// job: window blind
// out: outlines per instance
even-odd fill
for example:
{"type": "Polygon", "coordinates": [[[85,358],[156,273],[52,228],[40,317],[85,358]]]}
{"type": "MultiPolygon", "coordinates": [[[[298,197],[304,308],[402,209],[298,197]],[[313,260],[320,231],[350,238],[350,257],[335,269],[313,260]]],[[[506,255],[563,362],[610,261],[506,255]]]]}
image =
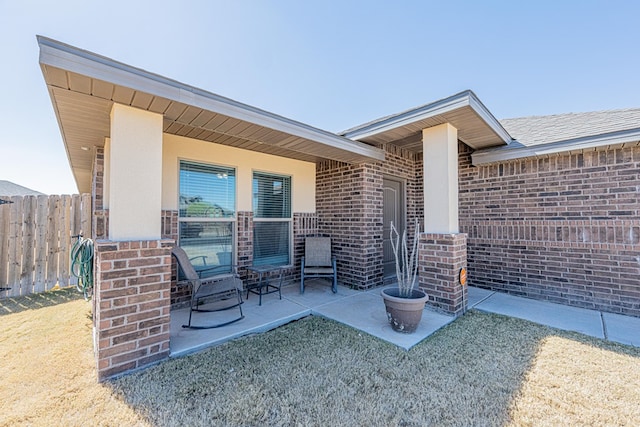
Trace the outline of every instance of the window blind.
{"type": "Polygon", "coordinates": [[[180,194],[179,198],[180,212],[179,217],[226,218],[231,218],[235,216],[235,170],[231,168],[181,161],[180,166],[180,194]]]}
{"type": "Polygon", "coordinates": [[[291,177],[254,172],[253,179],[254,245],[253,265],[263,265],[267,264],[278,265],[290,265],[291,255],[291,177]]]}
{"type": "Polygon", "coordinates": [[[255,172],[253,178],[253,204],[254,218],[291,218],[291,181],[290,177],[271,175],[255,172]]]}
{"type": "Polygon", "coordinates": [[[235,169],[191,162],[181,161],[179,179],[179,244],[189,256],[196,270],[206,270],[213,274],[230,271],[235,251],[234,231],[236,207],[235,202],[236,188],[235,169]],[[224,267],[215,271],[210,268],[219,266],[224,267]]]}

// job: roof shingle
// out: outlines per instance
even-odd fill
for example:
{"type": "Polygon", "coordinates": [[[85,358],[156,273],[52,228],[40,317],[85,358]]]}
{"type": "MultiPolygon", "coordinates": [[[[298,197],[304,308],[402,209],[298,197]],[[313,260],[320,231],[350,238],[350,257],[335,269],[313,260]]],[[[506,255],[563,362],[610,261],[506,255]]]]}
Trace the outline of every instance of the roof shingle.
{"type": "Polygon", "coordinates": [[[11,196],[44,195],[44,193],[39,192],[6,180],[0,180],[0,196],[11,197],[11,196]]]}
{"type": "Polygon", "coordinates": [[[640,128],[640,108],[633,109],[623,109],[581,113],[572,113],[542,116],[533,116],[500,120],[500,122],[513,138],[526,146],[531,146],[591,136],[595,136],[620,131],[640,128]]]}

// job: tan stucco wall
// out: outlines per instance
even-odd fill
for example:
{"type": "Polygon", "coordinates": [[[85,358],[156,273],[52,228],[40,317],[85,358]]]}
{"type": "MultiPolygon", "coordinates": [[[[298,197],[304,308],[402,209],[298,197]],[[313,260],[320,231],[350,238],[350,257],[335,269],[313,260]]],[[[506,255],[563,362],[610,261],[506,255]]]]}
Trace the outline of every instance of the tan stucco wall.
{"type": "Polygon", "coordinates": [[[235,168],[237,179],[236,191],[237,211],[252,211],[252,172],[257,171],[292,176],[292,206],[293,212],[304,213],[315,213],[315,163],[307,162],[274,156],[169,134],[163,134],[162,193],[162,209],[173,210],[178,209],[178,186],[179,160],[185,160],[206,163],[235,168]]]}
{"type": "Polygon", "coordinates": [[[161,235],[161,224],[160,211],[162,191],[160,187],[162,151],[162,115],[114,103],[111,113],[111,137],[107,152],[109,160],[109,201],[109,240],[143,240],[159,239],[161,235]]]}
{"type": "Polygon", "coordinates": [[[449,124],[445,123],[431,128],[423,129],[423,163],[424,221],[424,232],[429,233],[459,233],[458,204],[458,148],[457,129],[449,124]]]}

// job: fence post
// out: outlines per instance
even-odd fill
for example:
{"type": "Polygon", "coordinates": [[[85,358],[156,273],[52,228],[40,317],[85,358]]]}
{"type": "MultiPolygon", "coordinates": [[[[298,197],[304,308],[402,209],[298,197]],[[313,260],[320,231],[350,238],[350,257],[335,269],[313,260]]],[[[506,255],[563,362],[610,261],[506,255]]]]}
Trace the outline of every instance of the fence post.
{"type": "Polygon", "coordinates": [[[56,284],[57,278],[57,245],[58,241],[57,236],[57,223],[56,219],[57,211],[57,206],[59,202],[59,196],[50,196],[48,200],[47,227],[47,265],[45,285],[45,289],[50,289],[56,284]]]}
{"type": "Polygon", "coordinates": [[[22,258],[20,272],[20,283],[21,295],[29,294],[33,292],[33,285],[34,267],[35,263],[34,256],[35,214],[36,208],[35,204],[36,196],[24,196],[23,200],[22,243],[22,258]]]}
{"type": "MultiPolygon", "coordinates": [[[[0,288],[8,288],[8,255],[9,233],[10,203],[5,203],[0,205],[0,288]]],[[[0,297],[8,296],[8,290],[0,291],[0,297]]]]}
{"type": "Polygon", "coordinates": [[[60,198],[60,211],[58,219],[59,221],[58,266],[58,271],[57,282],[60,287],[66,287],[69,283],[69,276],[70,258],[69,253],[71,238],[71,197],[67,195],[62,195],[60,198]]]}
{"type": "Polygon", "coordinates": [[[48,196],[44,195],[37,196],[37,207],[35,220],[36,224],[35,253],[35,264],[34,287],[34,292],[41,292],[45,290],[47,259],[47,224],[48,202],[48,196]]]}
{"type": "Polygon", "coordinates": [[[9,235],[8,256],[8,286],[12,287],[9,293],[10,296],[20,296],[20,266],[22,259],[22,204],[22,197],[15,196],[11,198],[12,203],[10,209],[9,235]]]}
{"type": "Polygon", "coordinates": [[[81,209],[80,230],[82,230],[84,236],[88,238],[92,238],[92,199],[91,194],[87,193],[81,194],[81,209]]]}

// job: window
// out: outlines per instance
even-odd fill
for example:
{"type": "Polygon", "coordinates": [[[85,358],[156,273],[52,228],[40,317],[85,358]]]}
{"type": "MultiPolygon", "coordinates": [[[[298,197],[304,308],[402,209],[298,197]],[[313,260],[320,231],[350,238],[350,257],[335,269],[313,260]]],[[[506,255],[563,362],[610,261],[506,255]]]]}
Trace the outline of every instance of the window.
{"type": "Polygon", "coordinates": [[[236,182],[234,169],[211,165],[182,161],[180,165],[179,186],[179,244],[189,256],[196,270],[218,266],[224,267],[211,273],[229,272],[233,263],[234,243],[234,233],[236,217],[235,212],[235,192],[236,182]]]}
{"type": "Polygon", "coordinates": [[[291,178],[283,176],[254,172],[253,177],[253,206],[254,220],[253,241],[254,245],[253,264],[258,265],[270,264],[275,265],[289,265],[291,260],[290,250],[292,221],[291,208],[291,178]]]}

